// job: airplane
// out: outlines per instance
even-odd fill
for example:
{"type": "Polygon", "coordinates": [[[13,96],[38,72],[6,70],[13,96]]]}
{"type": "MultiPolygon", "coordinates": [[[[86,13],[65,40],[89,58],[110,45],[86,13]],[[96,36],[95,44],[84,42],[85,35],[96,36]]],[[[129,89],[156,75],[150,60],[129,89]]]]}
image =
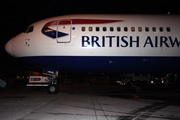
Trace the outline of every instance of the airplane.
{"type": "Polygon", "coordinates": [[[67,15],[54,17],[45,19],[34,23],[29,26],[21,33],[7,42],[4,49],[11,55],[24,61],[40,67],[66,71],[85,72],[91,72],[130,73],[136,72],[137,73],[151,73],[158,72],[165,73],[180,72],[180,23],[179,25],[180,15],[114,15],[106,14],[108,15],[100,14],[76,14],[74,15],[67,15]]]}

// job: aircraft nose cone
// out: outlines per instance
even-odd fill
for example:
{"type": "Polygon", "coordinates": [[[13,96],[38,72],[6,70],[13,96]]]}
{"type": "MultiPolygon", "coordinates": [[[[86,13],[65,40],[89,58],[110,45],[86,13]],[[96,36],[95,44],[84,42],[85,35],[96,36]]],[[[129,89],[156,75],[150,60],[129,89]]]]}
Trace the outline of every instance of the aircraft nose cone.
{"type": "Polygon", "coordinates": [[[11,55],[12,55],[12,40],[10,40],[6,43],[5,48],[6,52],[11,55]]]}

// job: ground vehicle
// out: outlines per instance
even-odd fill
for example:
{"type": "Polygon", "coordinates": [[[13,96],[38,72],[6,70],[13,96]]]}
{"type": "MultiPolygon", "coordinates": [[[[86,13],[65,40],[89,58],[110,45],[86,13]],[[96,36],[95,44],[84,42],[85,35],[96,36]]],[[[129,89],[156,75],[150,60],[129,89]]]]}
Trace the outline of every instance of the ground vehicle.
{"type": "Polygon", "coordinates": [[[44,76],[30,76],[29,78],[29,82],[26,86],[30,87],[31,89],[35,87],[48,87],[48,92],[51,93],[57,93],[59,89],[58,85],[57,84],[57,80],[53,79],[51,75],[50,77],[44,76]]]}

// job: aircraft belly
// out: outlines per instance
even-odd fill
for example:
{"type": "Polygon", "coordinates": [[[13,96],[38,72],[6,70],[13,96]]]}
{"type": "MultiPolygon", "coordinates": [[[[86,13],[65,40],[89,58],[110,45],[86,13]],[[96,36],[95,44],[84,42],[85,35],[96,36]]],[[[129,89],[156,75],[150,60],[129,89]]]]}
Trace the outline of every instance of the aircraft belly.
{"type": "Polygon", "coordinates": [[[177,66],[180,66],[180,57],[128,57],[124,56],[120,57],[106,56],[30,56],[28,57],[23,57],[19,58],[21,59],[35,65],[43,67],[51,68],[59,70],[67,71],[86,72],[118,72],[116,73],[124,72],[128,73],[131,72],[136,73],[142,72],[140,73],[159,72],[165,73],[163,72],[169,72],[180,71],[180,68],[177,66]]]}

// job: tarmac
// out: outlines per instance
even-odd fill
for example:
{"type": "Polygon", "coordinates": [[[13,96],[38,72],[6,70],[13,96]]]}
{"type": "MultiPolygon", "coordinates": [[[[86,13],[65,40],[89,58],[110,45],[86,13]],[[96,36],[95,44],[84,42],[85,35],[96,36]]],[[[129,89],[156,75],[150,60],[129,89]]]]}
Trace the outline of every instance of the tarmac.
{"type": "Polygon", "coordinates": [[[175,120],[180,120],[180,92],[175,90],[158,90],[157,88],[150,91],[146,91],[138,93],[131,91],[133,89],[121,87],[117,88],[117,86],[112,86],[106,87],[109,85],[103,86],[104,85],[99,86],[73,85],[59,85],[60,89],[58,94],[48,94],[45,88],[32,91],[25,87],[14,87],[0,88],[0,120],[175,120]]]}

